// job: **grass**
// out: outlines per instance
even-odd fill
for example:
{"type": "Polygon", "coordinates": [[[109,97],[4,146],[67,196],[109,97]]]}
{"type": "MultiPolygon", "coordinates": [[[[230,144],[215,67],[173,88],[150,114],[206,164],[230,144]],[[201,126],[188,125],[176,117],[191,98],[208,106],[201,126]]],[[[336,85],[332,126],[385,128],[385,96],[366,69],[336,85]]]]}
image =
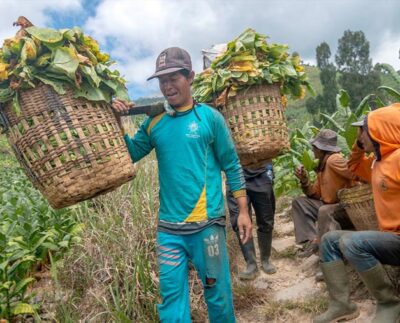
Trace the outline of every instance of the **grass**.
{"type": "Polygon", "coordinates": [[[290,247],[280,252],[277,252],[273,250],[273,257],[276,258],[282,258],[295,259],[297,254],[297,250],[295,246],[290,246],[290,247]]]}
{"type": "Polygon", "coordinates": [[[304,314],[312,314],[313,316],[323,312],[328,308],[328,301],[326,297],[321,295],[314,295],[316,296],[300,301],[269,301],[262,307],[261,311],[266,321],[274,321],[285,322],[289,321],[289,317],[297,313],[304,314]]]}

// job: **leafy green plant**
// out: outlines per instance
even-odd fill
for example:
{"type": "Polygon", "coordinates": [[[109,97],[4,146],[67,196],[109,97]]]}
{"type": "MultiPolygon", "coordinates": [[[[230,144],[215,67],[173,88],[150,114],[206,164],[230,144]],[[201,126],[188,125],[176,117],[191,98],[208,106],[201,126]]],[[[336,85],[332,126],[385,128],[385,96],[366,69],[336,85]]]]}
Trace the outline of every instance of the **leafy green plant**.
{"type": "Polygon", "coordinates": [[[244,89],[253,84],[268,84],[277,83],[281,84],[281,89],[282,95],[289,95],[293,98],[303,98],[307,88],[310,92],[314,92],[308,81],[303,67],[300,63],[300,57],[297,53],[290,56],[288,52],[288,46],[279,44],[271,44],[266,41],[267,37],[256,32],[252,29],[248,28],[240,35],[235,39],[228,43],[226,51],[222,53],[211,63],[211,67],[196,76],[193,85],[194,92],[193,95],[199,102],[211,102],[214,96],[219,95],[228,89],[228,96],[234,96],[238,90],[244,89]]]}
{"type": "Polygon", "coordinates": [[[74,243],[79,242],[79,233],[84,227],[75,220],[74,209],[53,210],[43,198],[38,191],[33,188],[21,169],[13,167],[3,167],[0,173],[0,318],[9,318],[22,314],[35,314],[38,308],[38,304],[30,304],[33,294],[26,292],[35,281],[32,275],[35,271],[47,265],[50,253],[57,258],[74,243]]]}
{"type": "MultiPolygon", "coordinates": [[[[338,136],[338,145],[345,156],[348,156],[355,141],[357,136],[357,128],[350,125],[373,109],[382,107],[400,101],[400,92],[392,87],[386,86],[381,86],[377,88],[377,93],[372,93],[364,97],[353,112],[350,107],[351,100],[349,95],[346,90],[341,89],[337,95],[336,100],[337,109],[334,113],[330,115],[323,113],[319,113],[319,118],[322,125],[320,129],[312,125],[308,122],[300,129],[296,128],[290,135],[290,151],[284,155],[278,157],[274,160],[275,176],[275,192],[277,196],[284,194],[291,195],[295,195],[300,193],[298,181],[294,175],[294,170],[296,166],[302,164],[311,175],[311,179],[315,176],[314,169],[316,165],[309,141],[322,129],[331,129],[337,132],[338,136]]],[[[400,76],[389,64],[381,64],[381,68],[387,71],[391,76],[396,84],[400,86],[400,76]]]]}
{"type": "Polygon", "coordinates": [[[33,88],[40,83],[50,85],[58,94],[64,94],[67,87],[74,91],[75,97],[83,97],[93,101],[110,101],[113,95],[122,99],[129,99],[125,85],[125,81],[116,70],[111,70],[110,66],[113,62],[109,60],[109,55],[102,53],[97,42],[89,36],[83,34],[80,28],[76,27],[69,29],[57,30],[33,26],[29,23],[32,26],[21,29],[14,38],[6,39],[0,51],[0,104],[12,100],[14,108],[19,113],[18,90],[33,88]]]}

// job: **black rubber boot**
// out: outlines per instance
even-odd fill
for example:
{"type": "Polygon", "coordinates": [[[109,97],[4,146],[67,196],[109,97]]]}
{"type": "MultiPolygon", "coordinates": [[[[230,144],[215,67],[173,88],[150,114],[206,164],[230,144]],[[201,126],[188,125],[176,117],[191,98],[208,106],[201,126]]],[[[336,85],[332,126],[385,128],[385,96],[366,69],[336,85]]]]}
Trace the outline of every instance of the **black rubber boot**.
{"type": "Polygon", "coordinates": [[[275,266],[270,263],[269,259],[271,254],[272,242],[272,231],[265,233],[266,232],[261,232],[257,231],[258,238],[258,242],[260,253],[261,262],[263,271],[268,274],[272,274],[277,272],[275,266]]]}
{"type": "Polygon", "coordinates": [[[241,243],[239,234],[237,231],[237,235],[240,247],[243,255],[246,262],[246,269],[238,274],[238,277],[242,280],[252,280],[256,278],[258,271],[258,269],[256,259],[255,248],[253,239],[251,239],[244,245],[241,243]]]}

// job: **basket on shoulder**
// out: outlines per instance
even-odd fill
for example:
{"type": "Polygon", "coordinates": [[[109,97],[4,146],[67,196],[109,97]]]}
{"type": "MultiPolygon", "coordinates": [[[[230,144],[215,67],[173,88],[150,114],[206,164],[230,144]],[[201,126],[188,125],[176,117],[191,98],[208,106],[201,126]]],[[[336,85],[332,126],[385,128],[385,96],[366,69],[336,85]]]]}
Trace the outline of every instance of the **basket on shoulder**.
{"type": "Polygon", "coordinates": [[[21,26],[15,37],[5,40],[0,54],[0,114],[7,138],[20,164],[33,184],[44,196],[53,208],[62,208],[107,192],[134,178],[135,171],[116,120],[109,104],[112,96],[120,96],[126,94],[124,83],[118,72],[109,70],[109,56],[101,52],[96,41],[86,35],[78,28],[57,31],[52,29],[34,27],[25,17],[20,17],[15,24],[21,26]]]}
{"type": "Polygon", "coordinates": [[[262,166],[273,158],[285,152],[290,148],[288,130],[284,114],[287,94],[294,99],[300,99],[304,97],[306,88],[313,92],[297,53],[288,54],[288,46],[284,45],[267,43],[267,37],[256,32],[252,29],[246,29],[243,33],[229,43],[215,45],[211,48],[203,51],[203,72],[196,76],[193,85],[195,99],[200,102],[213,102],[220,110],[230,129],[242,167],[255,168],[262,166]]]}

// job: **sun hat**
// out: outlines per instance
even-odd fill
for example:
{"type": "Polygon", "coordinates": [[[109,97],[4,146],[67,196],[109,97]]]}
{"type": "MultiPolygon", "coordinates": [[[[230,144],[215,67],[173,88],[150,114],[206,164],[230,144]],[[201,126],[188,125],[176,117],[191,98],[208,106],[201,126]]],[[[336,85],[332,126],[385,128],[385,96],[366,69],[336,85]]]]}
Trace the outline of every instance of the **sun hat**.
{"type": "Polygon", "coordinates": [[[325,129],[320,131],[316,137],[309,142],[316,147],[321,150],[332,152],[338,152],[342,149],[341,148],[337,146],[337,133],[329,129],[325,129]]]}

